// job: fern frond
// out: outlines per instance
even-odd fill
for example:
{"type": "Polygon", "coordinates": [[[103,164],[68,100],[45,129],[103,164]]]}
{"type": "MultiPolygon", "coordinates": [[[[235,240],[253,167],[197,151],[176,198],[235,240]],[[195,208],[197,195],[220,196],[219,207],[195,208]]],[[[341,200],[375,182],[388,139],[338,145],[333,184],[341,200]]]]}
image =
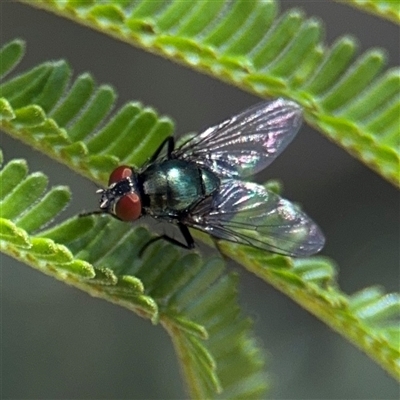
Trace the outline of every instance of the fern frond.
{"type": "MultiPolygon", "coordinates": [[[[173,123],[169,118],[158,116],[154,110],[137,102],[127,103],[110,117],[116,95],[114,89],[107,85],[96,86],[90,74],[82,74],[71,84],[71,70],[65,61],[55,61],[42,64],[0,85],[0,127],[11,135],[67,165],[79,173],[99,183],[107,183],[109,171],[122,162],[133,165],[142,165],[167,136],[172,135],[173,123]],[[119,132],[118,138],[115,137],[115,132],[119,132]]],[[[4,65],[16,66],[22,55],[22,44],[18,41],[14,41],[5,47],[2,54],[5,59],[4,65]],[[16,53],[15,46],[21,50],[16,53]]]]}
{"type": "Polygon", "coordinates": [[[244,249],[236,245],[221,242],[219,246],[225,254],[234,259],[248,270],[290,297],[333,329],[340,333],[372,358],[397,379],[400,380],[400,327],[398,322],[400,315],[400,294],[396,293],[387,294],[379,287],[370,287],[350,296],[340,291],[336,278],[336,267],[331,261],[323,257],[316,257],[304,259],[292,259],[275,255],[268,255],[253,249],[244,249]]]}
{"type": "Polygon", "coordinates": [[[22,160],[11,160],[0,172],[1,190],[0,247],[2,251],[44,273],[93,295],[127,308],[155,323],[159,322],[166,328],[177,350],[192,398],[213,398],[218,391],[244,397],[255,396],[259,398],[264,394],[268,384],[264,370],[265,361],[251,334],[252,321],[242,316],[237,303],[237,276],[224,274],[224,266],[220,257],[203,262],[198,255],[192,253],[183,255],[172,245],[152,246],[140,260],[137,253],[150,238],[149,232],[143,227],[132,228],[109,217],[85,217],[72,219],[46,230],[42,229],[68,204],[70,195],[68,188],[56,187],[46,192],[47,178],[43,173],[28,174],[26,162],[22,160]],[[240,372],[244,367],[248,374],[242,376],[240,372]]]}
{"type": "Polygon", "coordinates": [[[384,0],[336,0],[339,2],[347,5],[351,5],[360,9],[371,13],[380,17],[385,18],[392,21],[396,23],[400,23],[400,6],[398,1],[384,0]]]}
{"type": "Polygon", "coordinates": [[[399,69],[395,68],[382,72],[386,62],[383,50],[373,49],[356,58],[356,40],[346,35],[339,39],[329,48],[324,44],[322,23],[314,18],[306,18],[301,11],[293,9],[278,17],[276,3],[272,1],[207,1],[199,0],[188,3],[177,0],[166,2],[151,2],[144,0],[133,3],[74,2],[38,0],[27,4],[46,9],[127,42],[233,84],[262,97],[282,95],[293,99],[304,107],[306,120],[367,165],[395,184],[400,185],[398,178],[400,159],[397,140],[400,124],[399,69]]]}

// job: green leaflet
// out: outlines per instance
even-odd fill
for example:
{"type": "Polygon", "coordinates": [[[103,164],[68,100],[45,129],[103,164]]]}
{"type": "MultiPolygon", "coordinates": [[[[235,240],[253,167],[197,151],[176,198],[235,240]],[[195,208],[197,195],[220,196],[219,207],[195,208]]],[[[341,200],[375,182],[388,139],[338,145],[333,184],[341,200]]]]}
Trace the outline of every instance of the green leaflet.
{"type": "MultiPolygon", "coordinates": [[[[383,49],[372,49],[357,57],[357,41],[349,36],[340,37],[330,48],[324,43],[322,22],[318,19],[305,17],[301,11],[294,9],[278,16],[276,1],[218,0],[195,0],[190,2],[190,7],[180,0],[154,2],[146,0],[106,3],[100,1],[82,2],[55,0],[38,0],[27,4],[46,9],[127,42],[233,84],[262,97],[282,95],[293,99],[304,107],[306,121],[329,137],[367,165],[398,186],[398,172],[400,161],[398,141],[400,121],[400,76],[398,67],[384,71],[386,62],[383,49]],[[354,108],[368,110],[368,113],[354,113],[354,108]],[[397,90],[387,92],[380,89],[389,86],[397,90]]],[[[396,1],[354,1],[350,3],[397,21],[400,19],[396,1]]]]}
{"type": "Polygon", "coordinates": [[[192,397],[197,398],[211,398],[223,390],[244,397],[254,396],[263,397],[268,384],[264,370],[264,358],[251,333],[252,322],[242,316],[237,303],[237,276],[225,273],[222,259],[215,257],[205,262],[195,253],[182,253],[170,245],[152,246],[140,260],[136,254],[151,236],[145,228],[118,222],[108,216],[73,218],[46,230],[42,230],[69,203],[70,193],[67,187],[54,187],[47,191],[47,178],[41,173],[29,173],[25,161],[11,160],[0,171],[1,192],[0,245],[2,251],[43,272],[91,294],[127,308],[155,323],[160,322],[168,331],[177,349],[192,397]],[[235,374],[237,378],[235,384],[239,383],[240,389],[236,388],[229,378],[235,374]],[[240,377],[241,368],[248,370],[248,375],[240,377]],[[233,351],[238,358],[232,361],[229,356],[233,351]],[[229,333],[230,341],[224,340],[229,333]],[[162,262],[167,257],[169,262],[162,262]],[[250,376],[251,384],[247,383],[250,376]]]}
{"type": "Polygon", "coordinates": [[[361,9],[372,13],[376,15],[390,20],[396,23],[400,23],[400,9],[399,5],[397,1],[385,0],[345,0],[347,1],[340,0],[336,0],[361,9]]]}

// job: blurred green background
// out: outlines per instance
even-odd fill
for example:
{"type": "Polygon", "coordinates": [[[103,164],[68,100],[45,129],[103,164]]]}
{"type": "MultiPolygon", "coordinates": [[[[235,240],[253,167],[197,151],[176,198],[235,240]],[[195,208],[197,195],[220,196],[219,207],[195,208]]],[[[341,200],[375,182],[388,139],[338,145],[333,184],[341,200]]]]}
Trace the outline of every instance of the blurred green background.
{"type": "MultiPolygon", "coordinates": [[[[41,274],[3,255],[1,261],[1,399],[177,399],[186,397],[173,348],[164,330],[123,309],[91,297],[41,274]]],[[[302,204],[307,212],[319,223],[328,238],[323,254],[333,258],[340,267],[339,283],[344,291],[351,293],[368,285],[381,284],[389,291],[399,290],[399,198],[396,189],[311,128],[304,126],[293,144],[257,180],[280,178],[284,184],[284,196],[302,204]]],[[[176,120],[178,135],[203,129],[261,100],[217,81],[58,17],[21,4],[0,1],[1,43],[19,37],[27,41],[27,52],[19,72],[45,60],[63,58],[69,61],[76,74],[91,71],[98,83],[111,83],[119,94],[118,105],[130,100],[139,100],[176,120]]],[[[273,381],[271,399],[399,399],[399,388],[395,381],[363,354],[286,297],[232,263],[231,267],[241,274],[240,294],[241,304],[256,321],[255,329],[261,343],[268,351],[269,370],[273,381]]],[[[399,31],[395,25],[337,3],[310,1],[283,1],[282,9],[297,6],[326,21],[327,40],[329,44],[341,34],[350,33],[359,38],[362,51],[374,46],[387,48],[390,65],[398,65],[400,44],[399,31]]],[[[51,184],[69,184],[73,193],[72,205],[63,215],[68,216],[97,207],[96,185],[1,133],[1,143],[6,159],[26,157],[32,171],[42,170],[51,177],[51,184]]]]}

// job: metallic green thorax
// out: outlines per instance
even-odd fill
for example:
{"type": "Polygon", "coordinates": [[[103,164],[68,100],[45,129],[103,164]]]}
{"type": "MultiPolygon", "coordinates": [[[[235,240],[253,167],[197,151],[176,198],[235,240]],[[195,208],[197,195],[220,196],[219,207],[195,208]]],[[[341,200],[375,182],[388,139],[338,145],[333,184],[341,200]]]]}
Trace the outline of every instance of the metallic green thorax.
{"type": "Polygon", "coordinates": [[[220,185],[220,180],[215,174],[207,169],[203,169],[191,162],[173,159],[151,165],[142,173],[140,177],[143,183],[143,192],[146,197],[146,203],[145,210],[148,215],[164,217],[175,216],[188,211],[194,205],[217,190],[220,185]]]}

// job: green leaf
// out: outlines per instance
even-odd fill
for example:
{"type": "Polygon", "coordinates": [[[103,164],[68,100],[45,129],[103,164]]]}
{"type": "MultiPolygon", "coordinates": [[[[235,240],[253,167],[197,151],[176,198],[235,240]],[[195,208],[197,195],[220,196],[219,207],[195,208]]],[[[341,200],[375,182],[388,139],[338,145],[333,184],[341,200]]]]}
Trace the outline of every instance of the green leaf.
{"type": "Polygon", "coordinates": [[[0,218],[0,236],[1,240],[5,241],[20,247],[24,247],[28,248],[32,246],[29,240],[28,235],[24,230],[19,228],[14,224],[10,221],[6,219],[0,218]]]}
{"type": "Polygon", "coordinates": [[[0,58],[2,61],[0,67],[0,76],[4,76],[16,66],[22,57],[24,52],[24,42],[21,40],[16,40],[9,43],[3,47],[0,51],[0,58]]]}
{"type": "Polygon", "coordinates": [[[47,185],[47,178],[41,173],[34,173],[18,183],[14,190],[4,197],[1,204],[2,216],[9,219],[17,219],[24,213],[29,205],[34,203],[39,200],[47,185]]]}
{"type": "Polygon", "coordinates": [[[55,188],[42,197],[40,201],[36,203],[33,207],[20,217],[16,219],[17,222],[20,227],[28,232],[32,232],[42,227],[50,221],[52,217],[62,211],[67,205],[70,199],[70,192],[68,187],[60,186],[55,188]]]}
{"type": "Polygon", "coordinates": [[[400,23],[400,9],[399,4],[397,0],[345,0],[347,1],[340,0],[336,0],[344,4],[350,5],[373,14],[392,21],[396,23],[400,23]]]}
{"type": "MultiPolygon", "coordinates": [[[[138,1],[128,7],[123,3],[103,4],[74,2],[39,0],[35,2],[23,1],[27,4],[46,9],[124,41],[220,79],[262,97],[283,96],[291,98],[303,106],[306,121],[391,182],[399,186],[398,172],[400,164],[400,151],[396,138],[399,134],[400,118],[400,75],[398,67],[385,71],[386,61],[382,49],[371,49],[356,58],[357,40],[349,36],[342,36],[330,47],[325,44],[322,23],[319,19],[306,17],[300,10],[292,9],[281,16],[277,15],[277,5],[275,1],[219,0],[215,1],[193,0],[189,6],[180,0],[166,2],[138,1]],[[377,104],[373,95],[382,86],[390,86],[397,88],[389,93],[377,104]],[[371,113],[351,113],[354,108],[369,109],[371,113]]],[[[397,3],[383,0],[363,1],[354,0],[349,3],[399,22],[400,14],[397,3]]]]}

